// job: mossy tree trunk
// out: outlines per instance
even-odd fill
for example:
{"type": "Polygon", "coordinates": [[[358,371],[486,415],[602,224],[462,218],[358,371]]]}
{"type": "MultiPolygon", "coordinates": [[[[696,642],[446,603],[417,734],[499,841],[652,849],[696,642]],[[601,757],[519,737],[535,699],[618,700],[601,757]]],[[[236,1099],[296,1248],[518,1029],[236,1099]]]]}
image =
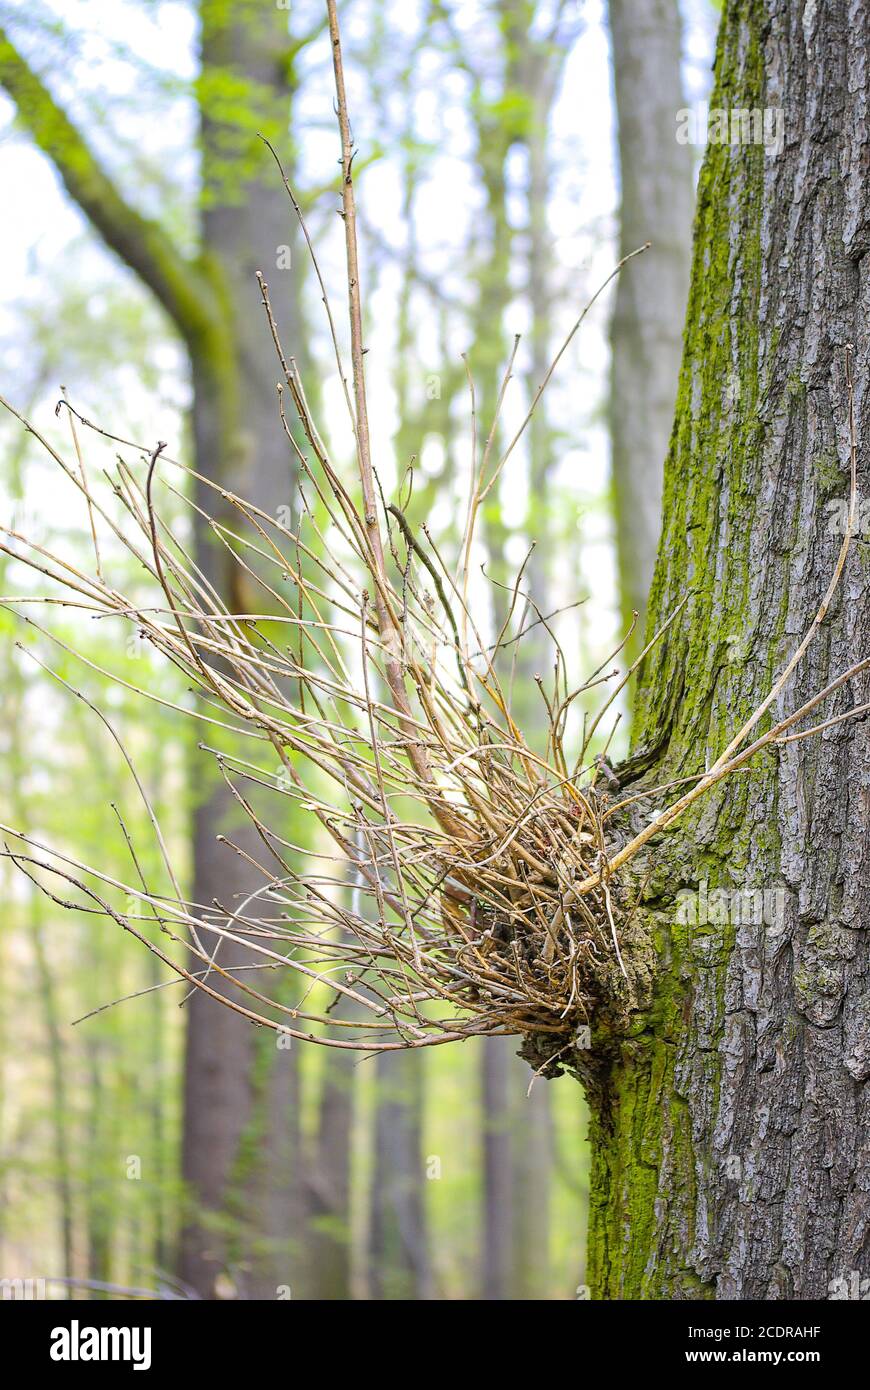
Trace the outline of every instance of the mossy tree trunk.
{"type": "MultiPolygon", "coordinates": [[[[798,1299],[831,1297],[870,1275],[870,969],[870,862],[866,850],[870,804],[870,729],[856,721],[766,755],[697,804],[690,818],[656,842],[636,881],[650,874],[624,945],[638,981],[653,961],[628,1033],[618,1040],[595,1028],[589,1063],[596,1072],[589,1281],[597,1299],[798,1299]],[[767,889],[764,911],[745,894],[767,889]]],[[[686,606],[643,672],[636,714],[635,745],[658,750],[644,783],[697,773],[713,760],[767,690],[807,629],[829,581],[841,539],[850,478],[845,346],[853,343],[860,481],[866,486],[863,418],[868,376],[868,216],[867,107],[870,12],[858,2],[816,6],[769,0],[728,0],[723,16],[711,110],[782,110],[784,139],[778,152],[753,143],[710,143],[701,177],[685,354],[665,484],[663,535],[651,601],[651,630],[689,596],[686,606]]],[[[869,651],[866,539],[858,538],[824,628],[771,712],[786,712],[869,651]]],[[[868,698],[863,677],[837,696],[831,714],[868,698]]]]}

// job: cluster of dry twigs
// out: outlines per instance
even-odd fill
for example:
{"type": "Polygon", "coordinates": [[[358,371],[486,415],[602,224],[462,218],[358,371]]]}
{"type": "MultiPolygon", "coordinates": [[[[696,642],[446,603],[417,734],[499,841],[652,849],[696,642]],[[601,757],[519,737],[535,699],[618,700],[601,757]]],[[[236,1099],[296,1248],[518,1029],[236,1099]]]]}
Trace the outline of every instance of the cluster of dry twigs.
{"type": "MultiPolygon", "coordinates": [[[[799,736],[792,728],[826,697],[870,665],[863,661],[787,718],[752,738],[827,613],[846,560],[856,509],[855,442],[852,424],[852,497],[847,531],[828,593],[803,641],[765,699],[711,768],[629,837],[615,835],[616,818],[634,798],[601,794],[597,759],[604,719],[632,670],[611,687],[572,757],[565,746],[572,702],[616,673],[599,670],[572,690],[559,654],[552,689],[539,685],[547,723],[545,753],[533,751],[514,719],[499,671],[499,653],[532,628],[548,627],[517,578],[500,632],[488,643],[472,612],[469,577],[478,518],[588,306],[553,363],[519,431],[502,452],[497,450],[498,415],[478,441],[471,374],[471,480],[458,568],[448,564],[426,527],[414,529],[398,503],[386,503],[372,459],[367,410],[350,134],[336,20],[330,8],[342,157],[352,368],[346,393],[356,441],[358,484],[345,483],[311,415],[297,366],[284,352],[265,281],[259,276],[263,308],[280,363],[279,414],[300,480],[298,518],[288,526],[167,456],[163,444],[143,453],[144,471],[120,462],[112,487],[126,517],[122,526],[90,483],[70,410],[77,460],[73,466],[27,424],[85,500],[95,542],[92,574],[10,532],[2,547],[66,590],[65,601],[91,614],[119,616],[136,627],[201,693],[196,715],[205,730],[233,734],[210,748],[228,788],[259,836],[261,887],[222,913],[184,898],[154,812],[145,798],[172,886],[171,894],[152,892],[143,879],[123,885],[61,855],[40,858],[41,847],[10,851],[27,874],[48,869],[76,886],[83,901],[137,935],[183,978],[259,1024],[338,1047],[372,1050],[422,1046],[483,1034],[538,1035],[537,1056],[557,1057],[595,1013],[604,980],[625,974],[619,939],[629,908],[619,888],[619,873],[649,840],[761,748],[799,736]],[[159,485],[184,498],[192,477],[236,511],[236,526],[211,520],[212,532],[262,599],[259,612],[231,612],[154,504],[159,485]],[[257,987],[250,972],[225,969],[218,948],[222,939],[245,945],[261,967],[289,966],[300,978],[300,996],[286,1005],[257,987]],[[97,537],[103,527],[136,559],[155,597],[148,604],[114,588],[104,571],[97,537]],[[306,871],[303,851],[283,836],[285,799],[318,819],[334,845],[331,860],[319,844],[306,871]],[[155,945],[143,929],[149,916],[160,924],[166,943],[155,945]],[[112,904],[120,888],[136,905],[124,913],[112,904]]],[[[347,381],[330,313],[341,379],[347,381]]],[[[498,412],[510,380],[512,359],[505,374],[498,412]]]]}

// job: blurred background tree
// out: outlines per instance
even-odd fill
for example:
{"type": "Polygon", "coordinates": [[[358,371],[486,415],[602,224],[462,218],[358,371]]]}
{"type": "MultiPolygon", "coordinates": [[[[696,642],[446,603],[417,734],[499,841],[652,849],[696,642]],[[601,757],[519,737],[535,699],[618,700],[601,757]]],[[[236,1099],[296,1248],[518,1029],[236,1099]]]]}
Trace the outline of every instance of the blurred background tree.
{"type": "MultiPolygon", "coordinates": [[[[349,0],[344,19],[358,145],[374,409],[385,474],[414,478],[409,512],[449,537],[468,474],[467,352],[481,429],[489,429],[514,333],[521,332],[517,396],[505,402],[504,430],[523,413],[543,376],[559,333],[617,255],[648,239],[655,245],[620,281],[613,318],[603,302],[486,514],[486,571],[503,583],[537,540],[524,575],[529,604],[546,613],[587,598],[557,619],[561,641],[584,655],[612,648],[625,610],[643,608],[684,314],[692,198],[691,153],[674,139],[676,110],[704,93],[714,17],[703,0],[679,12],[676,0],[580,5],[567,0],[458,0],[391,7],[349,0]],[[614,472],[608,471],[607,392],[614,472]],[[612,104],[606,28],[612,31],[612,104]]],[[[571,1297],[583,1279],[584,1125],[572,1085],[534,1084],[508,1040],[365,1061],[315,1050],[281,1049],[197,992],[183,1005],[151,957],[134,956],[107,926],[68,917],[7,876],[0,953],[5,1026],[0,1042],[0,1271],[54,1274],[92,1289],[173,1287],[207,1297],[447,1298],[571,1297]],[[71,1020],[129,994],[139,996],[69,1028],[71,1020]]],[[[7,313],[2,321],[5,394],[46,418],[64,382],[74,406],[127,440],[183,436],[198,470],[277,516],[294,504],[293,476],[275,405],[275,362],[253,275],[265,272],[288,348],[319,387],[338,451],[348,450],[338,382],[317,289],[279,173],[259,134],[273,142],[308,219],[328,284],[340,285],[335,141],[324,7],[312,0],[288,6],[241,0],[0,4],[0,83],[8,96],[0,159],[18,192],[19,230],[9,233],[7,313]]],[[[23,825],[101,860],[117,842],[117,812],[131,831],[144,822],[117,749],[86,705],[12,645],[11,624],[2,614],[5,800],[23,825]]],[[[191,782],[186,724],[170,707],[187,699],[168,670],[151,669],[168,705],[142,724],[132,701],[111,696],[113,719],[140,752],[151,798],[184,865],[194,900],[230,911],[251,889],[250,869],[214,836],[248,844],[223,782],[191,782]]],[[[32,653],[102,708],[109,688],[105,670],[130,661],[131,683],[151,657],[115,634],[87,632],[85,671],[33,632],[32,653]]],[[[40,466],[4,432],[3,493],[47,531],[70,525],[40,490],[40,466]]],[[[231,591],[224,555],[203,524],[190,539],[211,581],[237,611],[248,611],[247,594],[231,591]]],[[[536,669],[552,665],[552,647],[535,638],[515,675],[518,702],[533,719],[536,669]]],[[[297,844],[311,832],[304,824],[285,827],[297,844]]],[[[20,582],[7,562],[2,591],[20,582]]]]}

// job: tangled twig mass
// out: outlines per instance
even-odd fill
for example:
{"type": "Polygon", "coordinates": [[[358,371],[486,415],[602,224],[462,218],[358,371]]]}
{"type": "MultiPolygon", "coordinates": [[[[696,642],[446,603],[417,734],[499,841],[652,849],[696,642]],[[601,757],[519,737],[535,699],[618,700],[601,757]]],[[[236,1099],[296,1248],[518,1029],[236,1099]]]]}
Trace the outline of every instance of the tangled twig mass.
{"type": "MultiPolygon", "coordinates": [[[[641,849],[711,787],[762,749],[798,736],[793,727],[833,691],[870,666],[865,660],[762,734],[755,732],[823,621],[840,578],[854,527],[857,493],[851,375],[848,369],[852,488],[848,527],[828,593],[803,641],[766,698],[715,763],[656,814],[634,819],[639,802],[666,787],[631,795],[615,786],[605,763],[608,718],[629,677],[601,667],[573,688],[548,616],[537,609],[517,575],[495,634],[476,620],[471,573],[480,515],[588,307],[575,323],[514,438],[499,451],[499,420],[514,358],[506,369],[496,417],[479,440],[471,372],[471,484],[456,564],[449,564],[429,531],[408,520],[408,477],[388,502],[373,463],[368,422],[351,146],[337,28],[330,5],[342,158],[342,209],[347,242],[352,388],[344,387],[356,442],[357,482],[348,485],[312,417],[300,373],[283,348],[266,281],[259,277],[263,310],[279,361],[278,414],[299,488],[295,517],[280,520],[174,459],[158,444],[134,467],[119,458],[111,505],[87,477],[71,406],[75,466],[23,420],[86,503],[94,550],[91,573],[8,530],[1,548],[65,591],[63,602],[95,616],[120,618],[177,667],[196,692],[203,745],[257,837],[258,854],[227,836],[227,846],[257,869],[261,884],[243,903],[201,904],[183,895],[157,817],[137,776],[172,890],[153,892],[140,874],[127,885],[38,845],[17,826],[7,852],[54,897],[49,875],[60,875],[79,895],[71,905],[105,913],[142,940],[182,977],[260,1025],[337,1047],[374,1051],[436,1044],[478,1035],[522,1034],[543,1071],[557,1064],[602,1006],[631,988],[620,941],[633,910],[620,874],[641,849]],[[160,512],[160,489],[191,508],[256,596],[256,611],[232,611],[160,512]],[[538,682],[546,731],[532,746],[515,719],[501,670],[515,665],[518,645],[544,630],[553,638],[553,679],[538,682]],[[147,583],[147,600],[111,582],[110,552],[132,555],[147,583]],[[572,706],[609,682],[611,688],[569,752],[572,706]],[[287,839],[290,807],[316,819],[326,834],[306,848],[287,839]],[[259,983],[257,968],[294,970],[300,990],[289,1003],[259,983]],[[191,499],[195,486],[215,499],[236,521],[219,520],[191,499]],[[220,942],[247,948],[248,965],[236,970],[222,964],[220,942]]],[[[347,380],[327,303],[341,380],[347,380]]],[[[645,650],[664,637],[675,612],[645,650]]]]}

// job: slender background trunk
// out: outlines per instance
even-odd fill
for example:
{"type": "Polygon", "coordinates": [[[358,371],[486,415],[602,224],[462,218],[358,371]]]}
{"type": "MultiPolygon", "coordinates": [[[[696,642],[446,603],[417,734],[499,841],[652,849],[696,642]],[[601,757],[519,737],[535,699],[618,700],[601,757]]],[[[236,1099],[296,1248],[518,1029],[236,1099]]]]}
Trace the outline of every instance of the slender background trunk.
{"type": "MultiPolygon", "coordinates": [[[[221,121],[221,103],[210,96],[222,81],[242,80],[260,94],[271,120],[289,100],[287,15],[279,9],[245,4],[227,7],[204,4],[201,13],[201,55],[203,186],[202,242],[225,323],[216,336],[193,347],[195,455],[201,471],[274,516],[295,503],[292,465],[276,412],[276,359],[258,302],[255,273],[259,269],[272,281],[288,352],[299,358],[302,351],[296,268],[291,265],[296,236],[288,201],[268,151],[238,144],[238,133],[221,121]],[[277,269],[281,246],[290,247],[291,269],[277,269]],[[251,172],[240,180],[237,164],[251,172]]],[[[183,1175],[207,1214],[234,1209],[259,1235],[252,1250],[242,1233],[227,1247],[208,1223],[191,1222],[185,1230],[180,1273],[185,1281],[204,1293],[230,1261],[237,1291],[255,1297],[274,1297],[277,1285],[299,1286],[301,1240],[304,1233],[298,1123],[297,1052],[256,1036],[241,1017],[197,993],[189,1001],[184,1103],[183,1175]]],[[[262,846],[215,769],[194,810],[194,899],[233,910],[263,883],[257,871],[215,838],[221,833],[259,859],[262,846]]],[[[245,591],[226,551],[204,524],[197,535],[199,563],[233,612],[259,611],[260,590],[245,591]]],[[[220,947],[221,965],[245,964],[244,949],[220,947]]],[[[215,493],[202,487],[201,505],[215,516],[215,493]]],[[[227,523],[238,528],[238,513],[225,507],[227,523]]]]}
{"type": "Polygon", "coordinates": [[[618,561],[624,619],[629,626],[633,609],[641,615],[631,645],[632,655],[642,650],[646,605],[660,536],[663,468],[673,419],[691,259],[693,189],[691,146],[677,142],[677,113],[685,104],[681,71],[681,26],[678,0],[608,0],[618,131],[618,154],[620,185],[620,256],[624,256],[649,241],[652,247],[628,266],[618,279],[611,328],[611,399],[610,422],[618,561]]]}
{"type": "MultiPolygon", "coordinates": [[[[426,1186],[422,1150],[422,1131],[426,1084],[424,1052],[414,1051],[404,1054],[381,1054],[376,1061],[373,1125],[374,1158],[369,1205],[368,1280],[370,1298],[427,1299],[432,1296],[432,1276],[426,1204],[426,1186]]],[[[398,306],[394,377],[398,424],[394,440],[396,463],[400,475],[420,449],[420,435],[413,413],[410,371],[415,345],[412,299],[417,253],[414,213],[416,183],[411,130],[404,131],[408,152],[402,172],[402,223],[406,232],[398,306]]]]}
{"type": "Polygon", "coordinates": [[[432,1295],[432,1277],[429,1257],[421,1140],[423,1091],[420,1058],[413,1052],[379,1053],[375,1063],[377,1070],[375,1115],[374,1158],[371,1185],[371,1218],[369,1264],[369,1295],[375,1299],[429,1299],[432,1295]]]}
{"type": "Polygon", "coordinates": [[[307,1166],[309,1199],[310,1277],[309,1286],[311,1297],[321,1300],[340,1301],[351,1298],[351,1155],[354,1114],[355,1069],[358,1061],[354,1054],[338,1051],[326,1057],[318,1109],[318,1123],[314,1160],[307,1166]]]}

